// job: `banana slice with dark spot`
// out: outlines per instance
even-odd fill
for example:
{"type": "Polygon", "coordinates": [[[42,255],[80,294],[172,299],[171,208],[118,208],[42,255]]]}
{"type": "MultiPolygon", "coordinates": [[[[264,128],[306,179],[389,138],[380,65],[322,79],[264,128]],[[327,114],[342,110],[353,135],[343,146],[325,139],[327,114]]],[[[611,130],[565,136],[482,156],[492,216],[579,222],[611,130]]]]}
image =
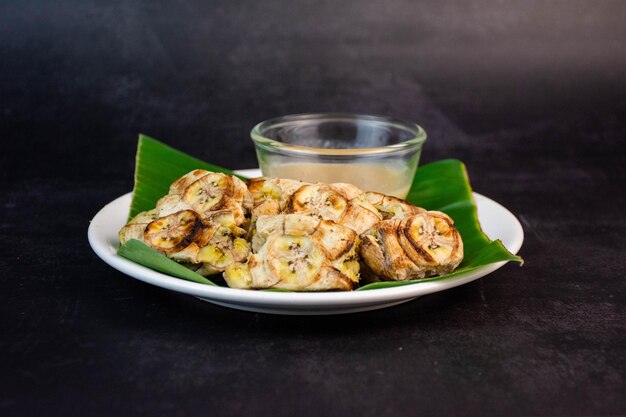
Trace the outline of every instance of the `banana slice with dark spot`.
{"type": "Polygon", "coordinates": [[[283,214],[271,216],[260,216],[256,223],[256,232],[253,239],[253,250],[245,263],[235,263],[225,269],[224,278],[230,287],[251,289],[270,288],[285,289],[295,291],[345,290],[353,289],[359,279],[358,262],[354,262],[356,258],[357,235],[352,229],[327,221],[320,220],[311,216],[295,214],[283,214]]]}
{"type": "Polygon", "coordinates": [[[362,233],[382,219],[376,208],[360,195],[351,199],[347,198],[357,192],[353,189],[349,191],[347,186],[342,190],[327,184],[318,183],[305,185],[298,189],[294,194],[287,212],[312,215],[325,220],[330,220],[353,229],[358,233],[362,233]]]}
{"type": "Polygon", "coordinates": [[[327,184],[319,184],[311,184],[302,186],[293,194],[289,210],[290,213],[308,214],[313,215],[326,220],[339,221],[342,219],[348,205],[348,200],[327,184]]]}
{"type": "Polygon", "coordinates": [[[175,181],[170,188],[170,194],[160,199],[157,203],[157,208],[162,216],[180,210],[191,209],[197,212],[206,220],[213,212],[221,210],[228,210],[234,213],[236,223],[241,226],[246,220],[246,216],[252,207],[252,198],[245,183],[237,177],[221,173],[217,173],[200,170],[195,170],[175,181]]]}
{"type": "Polygon", "coordinates": [[[170,186],[170,193],[158,200],[156,207],[161,217],[178,211],[192,209],[200,214],[203,219],[207,219],[213,212],[221,210],[230,210],[235,216],[235,220],[238,225],[246,224],[246,217],[253,205],[252,197],[249,192],[245,183],[237,177],[220,173],[216,173],[203,170],[195,170],[181,177],[170,186]]]}
{"type": "Polygon", "coordinates": [[[204,225],[198,214],[191,210],[185,210],[155,219],[147,225],[144,231],[144,241],[150,246],[160,252],[167,254],[171,254],[182,250],[197,240],[202,235],[202,229],[204,225]]]}
{"type": "Polygon", "coordinates": [[[325,260],[324,254],[310,236],[279,235],[272,236],[268,243],[266,256],[268,260],[266,264],[269,271],[273,276],[279,277],[281,283],[284,287],[295,288],[305,288],[311,285],[317,278],[321,268],[325,260]]]}
{"type": "Polygon", "coordinates": [[[275,215],[281,213],[285,208],[289,202],[294,192],[306,183],[296,180],[260,177],[248,180],[248,189],[251,194],[253,201],[252,215],[255,218],[262,215],[275,215]]]}
{"type": "Polygon", "coordinates": [[[403,219],[413,215],[421,213],[425,211],[424,209],[416,206],[404,200],[394,197],[375,192],[366,192],[362,196],[379,211],[385,220],[392,219],[403,219]]]}
{"type": "Polygon", "coordinates": [[[219,210],[224,206],[228,198],[233,193],[233,184],[229,177],[223,174],[217,173],[210,173],[195,181],[185,188],[182,194],[182,200],[188,204],[196,211],[203,214],[219,210]]]}
{"type": "Polygon", "coordinates": [[[456,268],[463,258],[463,241],[451,218],[444,213],[436,211],[429,211],[408,218],[403,224],[404,232],[400,237],[400,241],[407,255],[416,265],[424,267],[428,275],[442,275],[450,272],[456,268]]]}
{"type": "Polygon", "coordinates": [[[202,267],[197,272],[203,275],[209,275],[224,271],[226,267],[236,262],[240,262],[246,259],[250,250],[250,245],[244,238],[247,232],[243,229],[237,226],[233,212],[225,210],[214,213],[204,221],[208,226],[202,235],[199,240],[200,248],[197,255],[196,262],[202,263],[202,267]]]}
{"type": "Polygon", "coordinates": [[[425,211],[403,219],[391,219],[382,221],[361,236],[361,243],[359,251],[363,263],[383,280],[401,280],[420,279],[431,276],[442,275],[452,272],[460,263],[463,258],[463,241],[451,218],[444,213],[433,211],[425,211]]]}

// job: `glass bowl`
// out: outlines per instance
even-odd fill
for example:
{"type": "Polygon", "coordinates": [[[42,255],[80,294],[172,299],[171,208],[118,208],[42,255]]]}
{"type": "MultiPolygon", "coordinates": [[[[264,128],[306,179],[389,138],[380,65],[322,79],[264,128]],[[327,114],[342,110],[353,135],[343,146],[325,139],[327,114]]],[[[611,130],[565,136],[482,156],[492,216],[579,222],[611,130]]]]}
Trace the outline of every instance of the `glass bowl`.
{"type": "Polygon", "coordinates": [[[307,182],[345,182],[354,184],[366,191],[375,191],[401,198],[407,197],[418,164],[426,134],[422,128],[416,124],[382,116],[340,113],[311,113],[284,116],[261,122],[252,129],[251,137],[255,145],[258,162],[264,176],[295,179],[307,182]]]}

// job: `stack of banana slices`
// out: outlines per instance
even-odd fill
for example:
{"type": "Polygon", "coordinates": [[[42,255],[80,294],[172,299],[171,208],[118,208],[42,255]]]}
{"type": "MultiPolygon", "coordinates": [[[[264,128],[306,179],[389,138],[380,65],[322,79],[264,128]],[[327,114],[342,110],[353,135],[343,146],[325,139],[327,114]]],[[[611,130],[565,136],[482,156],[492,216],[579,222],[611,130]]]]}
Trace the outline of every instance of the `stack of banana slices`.
{"type": "Polygon", "coordinates": [[[205,276],[221,273],[229,287],[247,289],[281,289],[295,291],[349,290],[356,288],[361,280],[411,280],[446,274],[454,270],[463,259],[463,241],[451,218],[442,212],[424,210],[400,199],[374,192],[364,192],[354,185],[345,183],[311,184],[289,179],[267,178],[250,179],[247,184],[235,176],[196,169],[172,183],[167,195],[159,200],[154,209],[138,214],[123,227],[119,234],[122,245],[130,239],[139,240],[172,259],[205,276]]]}

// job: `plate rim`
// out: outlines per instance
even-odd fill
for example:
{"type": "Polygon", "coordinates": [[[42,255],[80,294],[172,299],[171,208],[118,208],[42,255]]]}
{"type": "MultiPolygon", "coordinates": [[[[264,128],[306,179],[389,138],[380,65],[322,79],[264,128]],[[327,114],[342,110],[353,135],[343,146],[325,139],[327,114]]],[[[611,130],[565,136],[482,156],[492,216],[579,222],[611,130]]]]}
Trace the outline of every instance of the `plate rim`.
{"type": "MultiPolygon", "coordinates": [[[[202,298],[208,301],[214,300],[222,303],[274,307],[278,306],[288,309],[314,308],[316,309],[353,307],[411,299],[424,295],[445,290],[473,281],[491,273],[505,265],[509,261],[503,261],[487,265],[468,272],[464,275],[446,280],[418,283],[402,286],[361,291],[323,292],[277,292],[248,290],[209,285],[188,281],[159,272],[133,262],[118,255],[116,250],[102,234],[100,229],[104,227],[103,220],[108,218],[110,210],[117,209],[117,205],[124,204],[125,199],[130,207],[131,191],[113,200],[100,209],[90,222],[88,230],[88,240],[96,255],[116,270],[148,284],[202,298]]],[[[523,228],[515,215],[499,203],[481,194],[473,192],[477,207],[482,204],[492,204],[507,215],[515,232],[515,238],[507,249],[515,255],[522,246],[524,238],[523,228]]]]}

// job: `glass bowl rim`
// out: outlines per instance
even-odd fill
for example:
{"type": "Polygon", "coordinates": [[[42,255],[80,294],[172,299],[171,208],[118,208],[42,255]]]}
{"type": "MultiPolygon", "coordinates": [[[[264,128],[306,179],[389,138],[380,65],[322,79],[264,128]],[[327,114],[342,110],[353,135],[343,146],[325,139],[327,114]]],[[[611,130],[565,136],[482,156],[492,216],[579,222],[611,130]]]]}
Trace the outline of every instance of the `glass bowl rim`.
{"type": "Polygon", "coordinates": [[[409,150],[413,148],[417,149],[428,138],[422,126],[404,120],[386,116],[367,114],[332,112],[322,112],[318,113],[305,113],[285,115],[266,120],[255,125],[249,134],[256,145],[266,150],[276,151],[287,154],[340,156],[361,155],[382,155],[409,150]],[[339,119],[362,120],[393,126],[412,133],[413,137],[400,143],[380,147],[368,148],[334,149],[309,147],[284,143],[263,136],[262,129],[282,123],[305,120],[322,120],[325,119],[339,119]]]}

